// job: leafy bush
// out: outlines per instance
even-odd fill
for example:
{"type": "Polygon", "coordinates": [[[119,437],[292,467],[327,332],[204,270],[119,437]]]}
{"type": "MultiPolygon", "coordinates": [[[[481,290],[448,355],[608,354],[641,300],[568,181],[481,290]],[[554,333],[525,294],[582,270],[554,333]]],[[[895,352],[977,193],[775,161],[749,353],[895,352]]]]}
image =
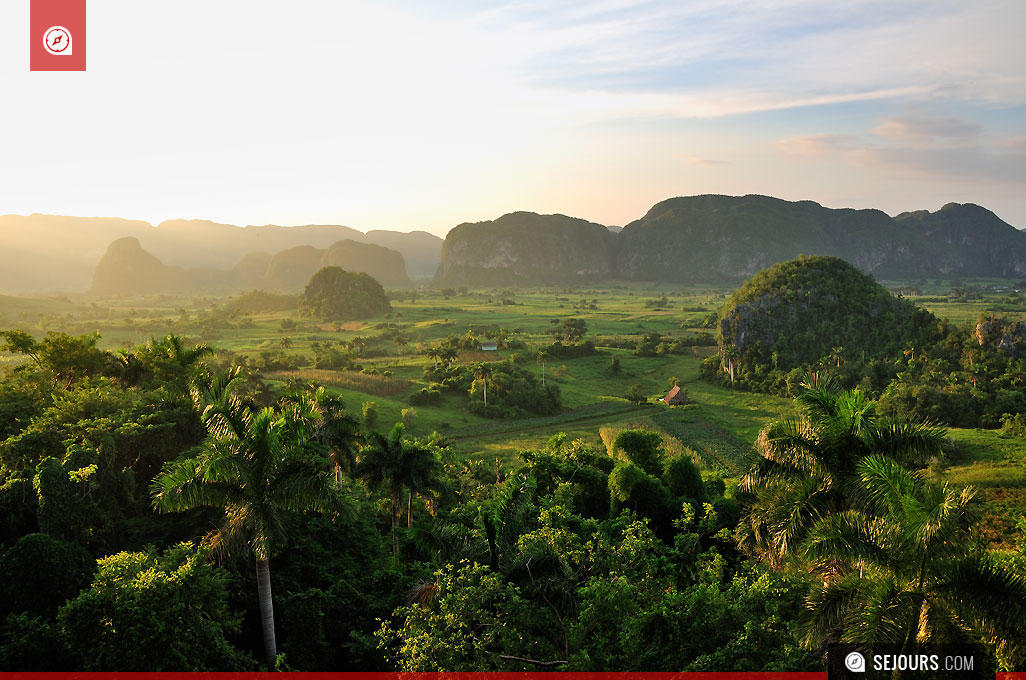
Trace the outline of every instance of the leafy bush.
{"type": "Polygon", "coordinates": [[[662,480],[670,491],[676,496],[681,497],[700,504],[706,502],[709,497],[707,488],[698,469],[687,457],[681,456],[666,460],[663,467],[662,480]]]}
{"type": "Polygon", "coordinates": [[[639,405],[647,402],[648,398],[642,385],[638,384],[634,384],[627,388],[623,396],[629,401],[637,405],[639,405]]]}
{"type": "Polygon", "coordinates": [[[207,563],[206,553],[184,543],[159,555],[154,552],[117,554],[98,560],[98,570],[90,587],[60,609],[57,621],[66,632],[74,652],[86,671],[132,671],[141,669],[175,671],[247,670],[254,665],[252,660],[234,648],[228,638],[240,629],[241,617],[228,610],[228,573],[207,563]]]}
{"type": "Polygon", "coordinates": [[[1026,439],[1026,415],[1019,413],[1013,415],[1005,413],[1002,417],[1002,434],[1021,439],[1026,439]]]}
{"type": "Polygon", "coordinates": [[[411,404],[417,406],[436,405],[442,402],[442,392],[436,387],[427,387],[413,393],[409,400],[411,404]]]}

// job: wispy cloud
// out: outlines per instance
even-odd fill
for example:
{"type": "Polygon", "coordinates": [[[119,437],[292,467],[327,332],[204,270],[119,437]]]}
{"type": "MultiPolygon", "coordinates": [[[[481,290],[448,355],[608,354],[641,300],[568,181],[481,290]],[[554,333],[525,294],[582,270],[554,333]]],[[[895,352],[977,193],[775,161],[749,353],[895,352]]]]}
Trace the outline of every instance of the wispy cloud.
{"type": "Polygon", "coordinates": [[[1026,75],[1021,68],[1026,52],[1018,33],[1026,14],[1026,6],[1001,0],[962,3],[951,0],[914,0],[902,3],[868,0],[846,3],[824,3],[817,0],[696,0],[692,2],[616,1],[580,2],[509,2],[474,16],[473,23],[494,38],[521,85],[550,92],[615,94],[640,115],[652,109],[686,117],[812,106],[877,98],[954,98],[1012,105],[1026,104],[1026,75]],[[687,106],[660,106],[662,97],[687,101],[687,106]],[[747,104],[720,105],[722,100],[747,104]]]}
{"type": "Polygon", "coordinates": [[[1017,136],[1000,139],[997,142],[997,146],[1011,152],[1022,151],[1026,152],[1026,134],[1017,136]]]}
{"type": "Polygon", "coordinates": [[[727,165],[728,161],[705,158],[695,155],[679,154],[676,156],[690,165],[699,166],[714,166],[727,165]]]}
{"type": "Polygon", "coordinates": [[[897,144],[916,147],[947,146],[975,146],[979,144],[979,138],[983,128],[977,123],[950,117],[935,117],[908,115],[881,118],[878,125],[871,130],[875,134],[897,144]]]}
{"type": "Polygon", "coordinates": [[[989,144],[983,136],[983,126],[975,121],[939,116],[903,114],[897,116],[877,118],[875,125],[863,135],[818,133],[793,135],[776,142],[777,151],[792,160],[840,161],[867,171],[898,170],[910,174],[941,179],[963,179],[1007,183],[1026,183],[1026,136],[1000,138],[989,144]]]}
{"type": "Polygon", "coordinates": [[[853,149],[856,138],[848,135],[820,133],[793,135],[778,141],[776,145],[780,152],[793,159],[810,159],[823,158],[840,153],[847,153],[853,149]]]}

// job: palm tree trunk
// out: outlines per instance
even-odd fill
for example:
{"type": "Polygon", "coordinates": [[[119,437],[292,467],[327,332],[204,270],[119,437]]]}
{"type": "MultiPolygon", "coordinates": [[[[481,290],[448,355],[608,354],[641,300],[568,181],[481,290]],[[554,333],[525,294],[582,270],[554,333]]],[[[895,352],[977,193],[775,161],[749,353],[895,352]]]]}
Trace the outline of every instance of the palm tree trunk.
{"type": "Polygon", "coordinates": [[[263,639],[265,651],[265,659],[269,670],[274,670],[277,655],[273,615],[273,607],[269,574],[269,559],[256,559],[257,586],[263,639]]]}
{"type": "Polygon", "coordinates": [[[408,524],[407,523],[408,528],[412,527],[412,500],[414,495],[411,488],[409,491],[408,504],[407,514],[408,524]]]}
{"type": "Polygon", "coordinates": [[[399,524],[399,518],[401,513],[400,506],[401,501],[399,488],[392,491],[392,537],[393,555],[398,558],[398,538],[397,531],[399,524]]]}

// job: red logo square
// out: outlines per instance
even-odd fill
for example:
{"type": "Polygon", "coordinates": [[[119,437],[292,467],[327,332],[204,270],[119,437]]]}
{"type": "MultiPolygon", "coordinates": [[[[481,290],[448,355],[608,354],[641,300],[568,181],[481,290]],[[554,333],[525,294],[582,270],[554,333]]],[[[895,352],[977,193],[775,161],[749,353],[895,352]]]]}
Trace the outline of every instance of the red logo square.
{"type": "Polygon", "coordinates": [[[30,21],[30,70],[35,71],[86,71],[86,0],[31,0],[30,21]]]}

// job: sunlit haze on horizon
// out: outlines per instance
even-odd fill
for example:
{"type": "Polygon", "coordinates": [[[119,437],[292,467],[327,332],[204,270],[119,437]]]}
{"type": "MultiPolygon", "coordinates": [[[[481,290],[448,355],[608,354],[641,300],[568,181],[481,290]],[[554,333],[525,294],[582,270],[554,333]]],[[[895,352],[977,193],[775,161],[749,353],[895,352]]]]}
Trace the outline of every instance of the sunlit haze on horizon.
{"type": "Polygon", "coordinates": [[[358,229],[426,230],[441,236],[460,222],[486,220],[516,210],[566,214],[606,224],[627,224],[667,197],[705,193],[773,195],[790,200],[810,199],[830,207],[879,208],[891,214],[957,202],[979,203],[1016,227],[1026,228],[1026,40],[1026,5],[1017,0],[822,3],[804,0],[438,2],[191,0],[160,4],[125,0],[90,1],[88,72],[29,72],[28,1],[0,4],[0,214],[36,212],[149,220],[196,218],[236,224],[342,224],[358,229]]]}

